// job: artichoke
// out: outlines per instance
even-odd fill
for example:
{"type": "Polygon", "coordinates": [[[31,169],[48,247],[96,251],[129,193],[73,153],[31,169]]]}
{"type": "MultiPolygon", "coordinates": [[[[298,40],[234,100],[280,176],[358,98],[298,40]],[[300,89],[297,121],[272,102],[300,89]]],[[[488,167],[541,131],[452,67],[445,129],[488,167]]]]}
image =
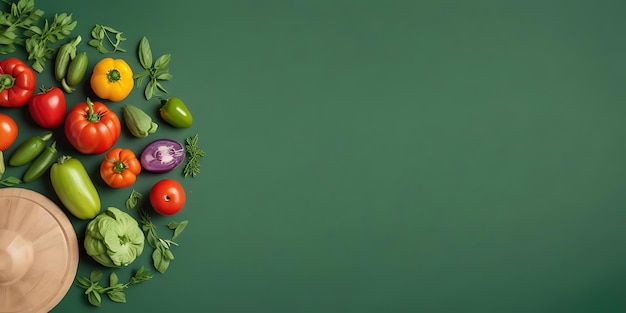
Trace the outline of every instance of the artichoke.
{"type": "Polygon", "coordinates": [[[86,252],[97,262],[107,267],[121,267],[126,266],[133,262],[142,253],[144,246],[144,234],[137,222],[132,216],[114,207],[109,207],[103,212],[96,216],[87,226],[84,244],[86,252]]]}

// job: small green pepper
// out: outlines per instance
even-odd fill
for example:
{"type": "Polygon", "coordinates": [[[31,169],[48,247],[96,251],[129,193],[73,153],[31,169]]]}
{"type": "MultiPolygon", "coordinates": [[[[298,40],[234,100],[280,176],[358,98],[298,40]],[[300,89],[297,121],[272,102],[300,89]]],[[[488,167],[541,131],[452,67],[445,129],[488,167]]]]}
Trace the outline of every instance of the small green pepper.
{"type": "Polygon", "coordinates": [[[54,163],[57,159],[58,152],[56,148],[56,140],[50,146],[46,147],[42,153],[38,156],[28,168],[23,177],[23,182],[27,183],[35,180],[45,173],[54,163]]]}
{"type": "Polygon", "coordinates": [[[161,116],[166,122],[175,127],[182,128],[187,128],[192,125],[193,119],[191,114],[181,99],[174,97],[169,97],[171,98],[161,100],[162,105],[159,111],[161,116]]]}
{"type": "Polygon", "coordinates": [[[52,133],[48,133],[42,136],[33,136],[21,143],[11,156],[9,160],[9,166],[20,166],[30,162],[40,155],[46,147],[47,143],[46,142],[52,137],[52,133]]]}

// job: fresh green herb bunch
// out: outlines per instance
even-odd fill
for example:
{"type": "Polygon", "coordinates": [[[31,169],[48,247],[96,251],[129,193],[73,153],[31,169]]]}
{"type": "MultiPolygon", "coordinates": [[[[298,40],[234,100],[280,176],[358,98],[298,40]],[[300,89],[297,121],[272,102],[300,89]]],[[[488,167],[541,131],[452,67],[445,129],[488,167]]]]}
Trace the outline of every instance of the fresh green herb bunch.
{"type": "Polygon", "coordinates": [[[200,159],[205,156],[205,152],[201,149],[198,143],[198,133],[192,137],[188,137],[185,144],[188,157],[187,163],[185,165],[183,169],[183,173],[184,177],[190,176],[194,177],[199,174],[200,170],[200,159]]]}
{"type": "Polygon", "coordinates": [[[174,259],[174,255],[171,251],[171,246],[178,246],[178,244],[174,241],[183,231],[188,224],[187,220],[180,222],[181,223],[173,221],[167,224],[168,228],[174,232],[170,239],[166,239],[160,238],[157,234],[156,226],[152,221],[150,216],[145,209],[141,208],[140,211],[140,219],[143,231],[146,233],[146,238],[149,244],[154,250],[152,255],[153,265],[160,273],[164,273],[168,268],[172,259],[174,259]]]}
{"type": "Polygon", "coordinates": [[[92,30],[91,35],[93,39],[90,40],[88,44],[93,47],[97,48],[100,53],[106,54],[113,53],[117,51],[126,52],[124,48],[120,47],[121,42],[126,40],[126,38],[122,37],[122,32],[115,29],[109,26],[102,25],[97,23],[92,30]],[[113,50],[110,50],[105,47],[104,42],[105,38],[113,48],[113,50]],[[114,42],[111,36],[115,38],[114,42]]]}
{"type": "Polygon", "coordinates": [[[144,36],[140,41],[138,52],[139,59],[144,71],[136,73],[132,76],[137,80],[137,89],[141,86],[144,79],[149,78],[144,94],[145,97],[148,101],[160,91],[167,94],[167,91],[161,83],[161,81],[168,81],[173,77],[169,72],[169,66],[171,55],[167,54],[162,55],[153,62],[153,56],[148,39],[144,36]]]}
{"type": "Polygon", "coordinates": [[[80,276],[76,278],[78,286],[86,290],[84,293],[87,296],[89,303],[100,308],[102,301],[102,294],[106,294],[110,300],[120,303],[126,303],[126,296],[123,291],[131,285],[137,284],[149,280],[153,278],[151,272],[142,266],[131,278],[129,282],[125,283],[120,283],[117,274],[113,271],[109,276],[109,286],[105,287],[99,283],[103,276],[102,270],[93,270],[88,278],[80,276]]]}
{"type": "Polygon", "coordinates": [[[6,3],[11,7],[9,12],[0,12],[0,53],[4,54],[13,53],[16,49],[16,45],[24,45],[28,54],[28,59],[33,61],[32,68],[39,73],[43,72],[46,60],[54,55],[54,49],[49,45],[66,37],[73,31],[77,24],[73,19],[71,14],[63,13],[55,14],[51,23],[46,19],[43,26],[38,26],[37,23],[44,16],[44,11],[39,9],[35,9],[35,5],[34,0],[19,0],[16,4],[3,0],[6,3]],[[20,30],[24,31],[20,34],[20,30]]]}
{"type": "Polygon", "coordinates": [[[33,25],[44,15],[44,11],[34,8],[34,0],[21,0],[16,3],[12,3],[6,0],[3,0],[4,3],[10,4],[10,12],[0,12],[0,54],[8,54],[16,51],[16,44],[23,44],[23,39],[21,36],[20,30],[24,30],[28,29],[33,25]]]}

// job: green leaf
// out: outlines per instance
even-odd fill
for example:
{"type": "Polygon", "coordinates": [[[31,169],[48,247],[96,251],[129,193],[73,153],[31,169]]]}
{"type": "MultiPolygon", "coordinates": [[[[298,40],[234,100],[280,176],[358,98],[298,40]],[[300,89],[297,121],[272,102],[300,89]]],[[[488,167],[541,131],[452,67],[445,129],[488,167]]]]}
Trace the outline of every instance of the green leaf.
{"type": "Polygon", "coordinates": [[[37,26],[33,25],[28,28],[28,30],[36,34],[41,35],[42,33],[42,29],[37,26]]]}
{"type": "Polygon", "coordinates": [[[102,300],[100,294],[97,292],[93,292],[93,291],[87,294],[89,303],[97,307],[99,307],[101,306],[101,302],[102,300]]]}
{"type": "Polygon", "coordinates": [[[102,278],[103,274],[101,270],[96,270],[98,269],[94,270],[90,273],[90,277],[89,279],[93,282],[97,282],[102,278]]]}
{"type": "Polygon", "coordinates": [[[169,73],[162,73],[158,75],[155,77],[159,80],[170,80],[173,76],[169,73]]]}
{"type": "Polygon", "coordinates": [[[1,180],[0,179],[0,184],[9,187],[14,186],[22,183],[22,181],[18,178],[11,176],[9,177],[7,177],[1,180]]]}
{"type": "Polygon", "coordinates": [[[140,40],[139,51],[139,56],[140,62],[144,69],[150,69],[152,66],[152,54],[148,40],[145,36],[140,40]]]}
{"type": "Polygon", "coordinates": [[[150,231],[147,236],[147,240],[149,245],[154,248],[156,248],[158,245],[159,241],[158,237],[153,233],[155,232],[150,231]]]}
{"type": "Polygon", "coordinates": [[[144,266],[141,266],[139,269],[131,279],[131,284],[135,284],[149,280],[153,278],[152,274],[150,271],[146,270],[144,266]]]}
{"type": "Polygon", "coordinates": [[[96,47],[99,52],[104,54],[109,53],[111,52],[109,51],[100,43],[98,43],[100,44],[96,47]]]}
{"type": "Polygon", "coordinates": [[[172,250],[167,249],[165,251],[164,249],[163,255],[164,253],[164,258],[168,259],[166,260],[171,260],[175,259],[175,258],[172,252],[170,251],[172,250]]]}
{"type": "Polygon", "coordinates": [[[90,280],[88,278],[84,277],[76,277],[76,279],[79,285],[80,286],[84,288],[89,288],[92,284],[90,280]]]}
{"type": "Polygon", "coordinates": [[[153,97],[155,89],[156,84],[156,80],[154,79],[152,79],[148,81],[144,94],[146,99],[149,100],[153,97]]]}
{"type": "MultiPolygon", "coordinates": [[[[173,227],[174,233],[172,239],[173,240],[177,238],[184,230],[188,224],[188,221],[186,220],[183,221],[177,224],[174,228],[173,227]]],[[[171,230],[173,225],[170,226],[168,223],[168,226],[171,230]]]]}
{"type": "Polygon", "coordinates": [[[112,291],[107,293],[108,297],[113,301],[119,303],[126,303],[126,299],[125,294],[121,291],[112,291]]]}
{"type": "Polygon", "coordinates": [[[161,69],[165,69],[169,67],[169,63],[171,58],[171,55],[169,54],[165,54],[156,59],[156,60],[154,64],[154,68],[157,70],[161,69]]]}
{"type": "Polygon", "coordinates": [[[136,207],[138,203],[138,200],[142,198],[143,197],[142,194],[133,189],[127,200],[125,204],[127,209],[130,210],[136,207]]]}
{"type": "Polygon", "coordinates": [[[169,260],[165,258],[161,250],[157,249],[153,251],[152,257],[154,266],[158,272],[163,273],[168,269],[170,262],[169,260]]]}
{"type": "Polygon", "coordinates": [[[165,93],[167,93],[168,92],[158,80],[157,82],[156,80],[155,85],[157,88],[159,90],[165,93]]]}
{"type": "Polygon", "coordinates": [[[92,39],[87,43],[91,46],[94,47],[98,47],[100,45],[100,41],[96,39],[92,39]]]}
{"type": "Polygon", "coordinates": [[[96,25],[92,30],[91,33],[92,37],[98,42],[99,39],[103,39],[104,37],[104,33],[100,25],[96,25]]]}
{"type": "Polygon", "coordinates": [[[117,285],[119,280],[117,274],[113,272],[110,275],[109,280],[109,284],[110,286],[114,286],[117,285]]]}

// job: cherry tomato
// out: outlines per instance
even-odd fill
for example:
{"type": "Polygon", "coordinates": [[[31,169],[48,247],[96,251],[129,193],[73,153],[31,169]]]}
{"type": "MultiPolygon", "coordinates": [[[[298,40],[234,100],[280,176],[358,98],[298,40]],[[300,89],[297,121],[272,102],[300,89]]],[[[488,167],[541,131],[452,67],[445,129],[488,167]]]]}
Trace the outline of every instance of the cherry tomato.
{"type": "Polygon", "coordinates": [[[169,178],[165,178],[154,184],[150,191],[150,202],[155,211],[163,215],[172,215],[180,211],[184,207],[186,199],[186,194],[184,189],[180,183],[173,179],[169,178]]]}
{"type": "Polygon", "coordinates": [[[15,121],[9,116],[5,114],[0,113],[0,151],[4,151],[10,147],[15,141],[17,137],[18,133],[18,127],[15,121]]]}
{"type": "Polygon", "coordinates": [[[30,114],[33,119],[40,127],[48,129],[54,129],[61,125],[65,117],[66,111],[66,101],[64,93],[60,88],[53,87],[48,89],[42,89],[41,92],[31,97],[28,103],[28,107],[30,114]]]}

